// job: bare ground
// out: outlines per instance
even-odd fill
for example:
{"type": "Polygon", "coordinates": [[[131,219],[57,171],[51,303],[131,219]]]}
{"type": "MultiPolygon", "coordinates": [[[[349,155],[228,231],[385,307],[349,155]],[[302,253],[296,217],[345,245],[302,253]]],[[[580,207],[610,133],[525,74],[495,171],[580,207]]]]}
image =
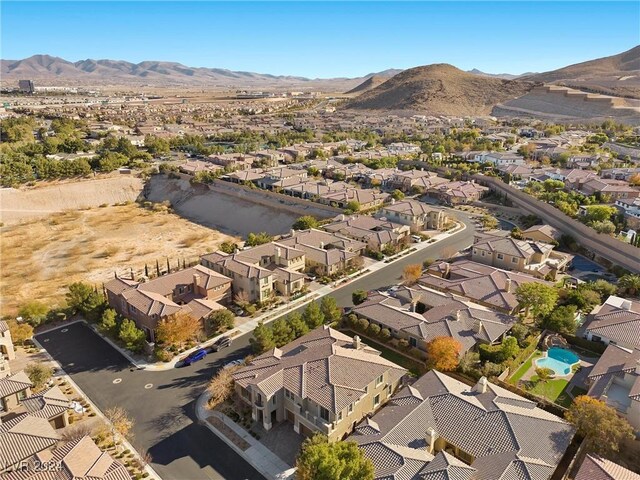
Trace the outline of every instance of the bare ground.
{"type": "Polygon", "coordinates": [[[199,255],[216,249],[219,244],[226,240],[238,241],[233,237],[191,222],[177,215],[163,211],[156,212],[143,208],[136,204],[129,204],[50,214],[46,219],[35,220],[0,228],[0,315],[15,314],[20,305],[31,299],[42,301],[51,306],[62,305],[67,285],[76,281],[90,282],[100,287],[101,283],[113,278],[115,272],[123,275],[132,269],[137,274],[142,274],[146,263],[153,272],[157,261],[166,269],[166,257],[170,258],[172,269],[178,260],[195,261],[199,255]]]}

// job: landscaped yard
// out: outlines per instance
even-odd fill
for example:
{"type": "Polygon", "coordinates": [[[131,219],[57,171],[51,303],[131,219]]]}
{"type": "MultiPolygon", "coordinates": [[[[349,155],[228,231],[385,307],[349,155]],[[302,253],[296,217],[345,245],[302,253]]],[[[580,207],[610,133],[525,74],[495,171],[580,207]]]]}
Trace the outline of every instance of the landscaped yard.
{"type": "MultiPolygon", "coordinates": [[[[399,365],[407,369],[411,373],[416,376],[420,376],[425,370],[425,365],[416,360],[412,360],[401,354],[381,344],[367,338],[363,338],[363,342],[369,346],[380,351],[382,357],[399,365]]],[[[353,335],[359,334],[355,332],[349,331],[348,334],[353,335]]]]}
{"type": "Polygon", "coordinates": [[[522,364],[509,380],[509,383],[516,384],[522,377],[531,367],[534,360],[543,355],[539,350],[535,350],[531,356],[522,364]]]}
{"type": "Polygon", "coordinates": [[[532,394],[542,397],[546,398],[551,401],[555,403],[558,398],[568,385],[569,381],[565,379],[553,379],[545,382],[539,381],[534,387],[529,390],[532,394]]]}

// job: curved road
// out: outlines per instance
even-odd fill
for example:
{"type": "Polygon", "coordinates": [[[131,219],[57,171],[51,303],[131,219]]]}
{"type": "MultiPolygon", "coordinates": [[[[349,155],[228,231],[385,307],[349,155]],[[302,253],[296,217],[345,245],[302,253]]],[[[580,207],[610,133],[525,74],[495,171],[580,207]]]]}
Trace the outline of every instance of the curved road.
{"type": "MultiPolygon", "coordinates": [[[[151,453],[153,467],[164,480],[244,479],[260,479],[264,478],[207,428],[198,424],[195,415],[195,401],[216,371],[226,362],[249,355],[249,333],[235,339],[232,347],[221,352],[209,354],[205,360],[188,367],[156,372],[135,369],[122,355],[81,322],[40,334],[35,337],[89,397],[103,411],[114,406],[121,406],[127,410],[135,422],[133,444],[139,451],[151,453]]],[[[400,279],[403,269],[407,264],[420,263],[429,258],[439,258],[444,248],[460,250],[472,245],[474,229],[468,218],[457,211],[457,216],[467,225],[466,229],[421,251],[409,255],[379,271],[353,281],[339,288],[332,294],[341,306],[351,305],[351,293],[355,290],[371,290],[395,283],[400,279]]]]}

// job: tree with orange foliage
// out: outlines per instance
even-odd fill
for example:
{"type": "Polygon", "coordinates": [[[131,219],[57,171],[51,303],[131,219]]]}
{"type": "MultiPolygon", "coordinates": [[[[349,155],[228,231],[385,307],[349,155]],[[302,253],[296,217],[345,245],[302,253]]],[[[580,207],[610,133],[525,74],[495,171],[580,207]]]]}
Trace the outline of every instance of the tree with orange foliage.
{"type": "Polygon", "coordinates": [[[633,186],[640,186],[640,173],[638,173],[634,175],[629,179],[629,184],[633,186]]]}
{"type": "Polygon", "coordinates": [[[427,363],[430,368],[442,371],[451,371],[457,368],[460,358],[460,353],[462,349],[461,343],[451,337],[445,336],[435,338],[428,343],[426,348],[427,352],[427,363]]]}
{"type": "Polygon", "coordinates": [[[405,266],[403,272],[403,277],[404,281],[408,284],[412,284],[416,283],[419,278],[421,277],[422,273],[422,264],[410,264],[405,266]]]}
{"type": "Polygon", "coordinates": [[[189,314],[182,312],[176,314],[160,322],[156,331],[156,338],[158,342],[169,347],[173,345],[178,346],[186,342],[195,338],[201,330],[200,322],[189,314]]]}
{"type": "Polygon", "coordinates": [[[565,415],[566,420],[576,426],[579,435],[583,436],[589,450],[601,455],[607,455],[619,451],[622,440],[634,438],[633,427],[612,408],[602,401],[587,395],[582,395],[575,398],[574,402],[565,415]]]}

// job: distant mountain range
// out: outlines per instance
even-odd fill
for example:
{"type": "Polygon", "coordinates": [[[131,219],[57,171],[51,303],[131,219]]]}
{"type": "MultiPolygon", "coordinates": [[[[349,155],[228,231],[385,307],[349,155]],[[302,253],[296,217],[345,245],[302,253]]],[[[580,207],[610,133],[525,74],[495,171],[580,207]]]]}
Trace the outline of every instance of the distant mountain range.
{"type": "Polygon", "coordinates": [[[297,76],[281,76],[215,68],[194,68],[185,66],[179,63],[158,61],[144,61],[137,64],[125,61],[88,59],[75,62],[71,62],[61,58],[47,55],[35,55],[22,60],[0,60],[0,71],[4,85],[22,79],[30,79],[70,85],[118,85],[199,86],[214,86],[228,88],[254,88],[280,86],[292,86],[327,87],[341,89],[354,87],[369,77],[375,76],[387,78],[401,71],[392,69],[358,78],[311,79],[297,76]]]}

